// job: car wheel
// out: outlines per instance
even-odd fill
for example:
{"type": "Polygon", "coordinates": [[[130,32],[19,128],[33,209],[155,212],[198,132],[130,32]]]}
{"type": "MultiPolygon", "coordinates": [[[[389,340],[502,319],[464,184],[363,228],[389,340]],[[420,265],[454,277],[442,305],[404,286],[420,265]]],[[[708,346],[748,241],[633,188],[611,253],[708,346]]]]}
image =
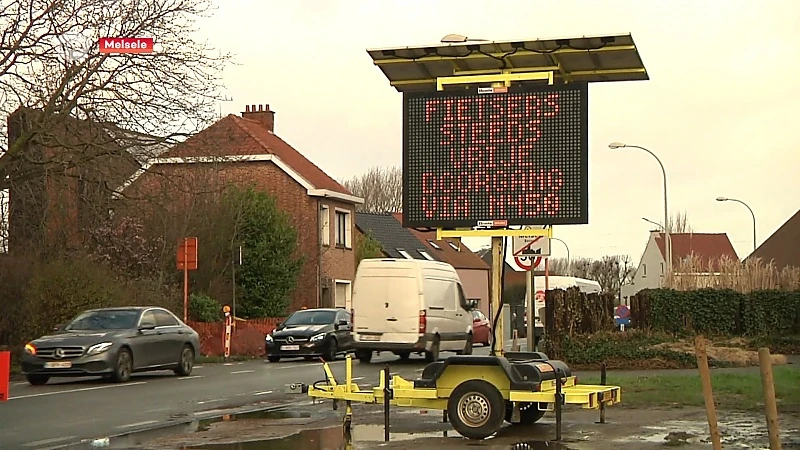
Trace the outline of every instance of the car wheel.
{"type": "Polygon", "coordinates": [[[505,414],[505,402],[499,390],[491,384],[482,380],[471,380],[462,383],[453,390],[448,400],[448,416],[455,430],[461,435],[470,439],[483,439],[497,432],[502,425],[505,414]]]}
{"type": "Polygon", "coordinates": [[[323,354],[323,359],[327,362],[331,362],[335,360],[338,352],[338,347],[337,342],[335,338],[331,338],[329,341],[323,354]]]}
{"type": "Polygon", "coordinates": [[[192,373],[195,357],[193,348],[189,345],[185,345],[181,353],[180,360],[179,358],[178,366],[175,370],[176,375],[183,376],[188,376],[192,373]]]}
{"type": "Polygon", "coordinates": [[[33,386],[40,386],[44,385],[48,382],[50,377],[45,375],[27,375],[26,378],[29,384],[33,386]]]}
{"type": "Polygon", "coordinates": [[[356,352],[356,357],[358,358],[359,362],[365,364],[370,364],[373,353],[371,350],[359,350],[357,351],[356,352]]]}
{"type": "Polygon", "coordinates": [[[276,363],[280,361],[281,357],[276,355],[268,355],[267,357],[268,361],[272,363],[276,363]]]}
{"type": "Polygon", "coordinates": [[[425,351],[425,358],[426,362],[430,363],[438,361],[439,357],[440,349],[440,344],[438,338],[433,342],[430,351],[425,351]]]}
{"type": "Polygon", "coordinates": [[[112,376],[112,380],[115,382],[121,383],[129,381],[133,370],[133,358],[131,352],[126,348],[122,348],[117,355],[117,359],[112,376]]]}

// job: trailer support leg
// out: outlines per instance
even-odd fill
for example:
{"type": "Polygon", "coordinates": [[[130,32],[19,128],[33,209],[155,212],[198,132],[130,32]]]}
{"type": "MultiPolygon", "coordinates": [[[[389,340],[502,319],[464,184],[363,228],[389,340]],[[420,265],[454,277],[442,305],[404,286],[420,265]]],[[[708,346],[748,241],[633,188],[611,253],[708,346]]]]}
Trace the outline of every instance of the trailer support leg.
{"type": "Polygon", "coordinates": [[[556,369],[555,390],[555,399],[554,397],[555,404],[554,406],[556,418],[556,441],[559,442],[561,441],[562,427],[562,404],[563,400],[562,387],[562,381],[561,374],[560,370],[556,369]]]}
{"type": "Polygon", "coordinates": [[[343,420],[343,435],[346,441],[350,442],[351,438],[352,412],[352,406],[351,401],[347,400],[346,403],[345,414],[343,420]]]}
{"type": "MultiPolygon", "coordinates": [[[[599,424],[605,424],[605,410],[604,393],[600,392],[598,395],[598,399],[600,402],[599,409],[600,407],[600,419],[599,424]]],[[[604,386],[607,384],[607,367],[605,363],[601,363],[601,377],[600,384],[604,386]]]]}
{"type": "Polygon", "coordinates": [[[390,382],[391,378],[390,371],[390,367],[387,363],[384,370],[384,413],[384,441],[389,443],[390,437],[390,403],[391,395],[390,382]]]}

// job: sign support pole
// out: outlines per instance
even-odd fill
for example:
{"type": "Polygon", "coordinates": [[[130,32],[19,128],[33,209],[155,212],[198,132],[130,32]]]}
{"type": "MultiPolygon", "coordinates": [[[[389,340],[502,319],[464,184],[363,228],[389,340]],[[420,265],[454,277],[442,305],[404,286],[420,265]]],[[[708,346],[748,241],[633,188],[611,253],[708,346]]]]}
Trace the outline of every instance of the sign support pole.
{"type": "Polygon", "coordinates": [[[504,262],[503,257],[503,251],[504,237],[491,237],[492,267],[490,301],[492,312],[492,320],[497,320],[496,328],[493,332],[495,341],[492,346],[495,356],[502,356],[504,353],[504,341],[503,312],[501,308],[502,288],[503,284],[502,275],[502,271],[504,262]]]}
{"type": "Polygon", "coordinates": [[[526,282],[526,318],[527,324],[526,328],[527,348],[528,353],[535,350],[535,340],[534,307],[535,303],[534,299],[535,283],[533,263],[531,269],[527,271],[526,282]]]}
{"type": "Polygon", "coordinates": [[[188,249],[188,243],[186,239],[184,241],[184,262],[183,266],[184,278],[184,302],[183,321],[187,323],[188,317],[188,274],[189,270],[188,263],[188,258],[189,254],[188,249]]]}

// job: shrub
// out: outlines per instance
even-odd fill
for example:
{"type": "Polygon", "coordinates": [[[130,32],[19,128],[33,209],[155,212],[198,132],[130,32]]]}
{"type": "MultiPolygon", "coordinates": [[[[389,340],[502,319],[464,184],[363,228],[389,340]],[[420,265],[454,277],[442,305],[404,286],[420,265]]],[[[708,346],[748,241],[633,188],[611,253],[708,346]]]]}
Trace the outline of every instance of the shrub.
{"type": "Polygon", "coordinates": [[[217,322],[221,317],[221,305],[216,300],[209,296],[201,293],[202,294],[191,294],[189,298],[189,318],[194,321],[201,322],[217,322]]]}

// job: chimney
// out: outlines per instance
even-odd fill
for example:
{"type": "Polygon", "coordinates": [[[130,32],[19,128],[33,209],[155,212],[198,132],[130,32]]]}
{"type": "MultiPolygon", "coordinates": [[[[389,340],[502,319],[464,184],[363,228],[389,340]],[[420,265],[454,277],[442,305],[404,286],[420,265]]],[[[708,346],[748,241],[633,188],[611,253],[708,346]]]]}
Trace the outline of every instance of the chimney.
{"type": "Polygon", "coordinates": [[[271,132],[274,132],[274,111],[271,111],[268,104],[263,105],[246,105],[245,110],[242,114],[242,117],[248,119],[259,122],[271,132]]]}

